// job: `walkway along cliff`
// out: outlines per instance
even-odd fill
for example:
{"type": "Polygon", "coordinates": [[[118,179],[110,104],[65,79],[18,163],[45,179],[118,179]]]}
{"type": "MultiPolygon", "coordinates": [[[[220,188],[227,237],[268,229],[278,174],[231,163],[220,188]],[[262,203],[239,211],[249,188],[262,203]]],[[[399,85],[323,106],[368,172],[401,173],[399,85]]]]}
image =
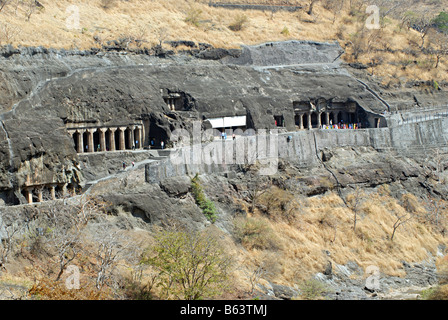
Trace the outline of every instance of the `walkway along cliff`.
{"type": "MultiPolygon", "coordinates": [[[[302,165],[314,165],[317,161],[316,150],[343,145],[371,146],[378,150],[394,150],[401,153],[424,151],[431,146],[445,147],[446,131],[443,119],[388,128],[387,113],[405,108],[411,108],[417,98],[420,106],[436,104],[447,97],[443,90],[438,96],[395,92],[395,100],[380,97],[382,89],[365,81],[359,82],[339,60],[343,51],[337,43],[322,43],[303,41],[288,41],[241,48],[237,53],[214,56],[217,49],[209,46],[194,56],[124,52],[70,51],[39,48],[19,48],[4,47],[0,52],[0,190],[1,205],[15,205],[41,201],[45,198],[54,199],[57,195],[76,194],[82,191],[88,181],[95,181],[114,172],[123,154],[151,149],[160,148],[162,142],[172,149],[171,134],[177,130],[192,132],[194,123],[201,122],[201,130],[212,129],[222,133],[233,130],[274,130],[278,132],[278,158],[290,159],[302,165]],[[107,154],[108,163],[96,173],[89,158],[103,153],[107,154]],[[357,130],[340,130],[322,129],[337,124],[356,124],[357,130]],[[285,141],[290,134],[293,140],[285,141]]],[[[148,181],[159,180],[156,175],[150,178],[152,167],[157,165],[150,163],[147,169],[148,181]]],[[[168,164],[164,174],[171,176],[168,164]]],[[[191,169],[172,169],[187,173],[191,169]]]]}

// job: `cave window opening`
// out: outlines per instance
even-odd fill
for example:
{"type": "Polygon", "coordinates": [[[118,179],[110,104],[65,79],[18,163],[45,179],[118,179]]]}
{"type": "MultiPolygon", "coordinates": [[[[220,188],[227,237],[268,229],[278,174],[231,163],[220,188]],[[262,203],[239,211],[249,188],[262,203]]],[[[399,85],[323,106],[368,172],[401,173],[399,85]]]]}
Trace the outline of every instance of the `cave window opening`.
{"type": "Polygon", "coordinates": [[[283,115],[277,115],[279,116],[274,116],[275,125],[278,127],[284,127],[284,119],[283,115]]]}

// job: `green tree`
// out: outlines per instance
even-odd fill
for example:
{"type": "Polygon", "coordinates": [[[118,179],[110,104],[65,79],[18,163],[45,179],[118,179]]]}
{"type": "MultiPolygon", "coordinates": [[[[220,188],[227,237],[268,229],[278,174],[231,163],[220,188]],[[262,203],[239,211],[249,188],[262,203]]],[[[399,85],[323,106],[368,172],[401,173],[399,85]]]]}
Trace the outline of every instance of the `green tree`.
{"type": "Polygon", "coordinates": [[[196,203],[202,211],[205,216],[212,222],[215,222],[217,218],[217,210],[213,202],[207,198],[205,194],[201,185],[200,184],[198,175],[196,174],[194,178],[192,178],[191,183],[192,193],[195,199],[196,203]]]}
{"type": "Polygon", "coordinates": [[[196,300],[213,297],[221,293],[225,288],[228,282],[231,260],[224,250],[213,236],[209,235],[204,235],[198,232],[176,231],[168,231],[164,230],[156,234],[155,239],[155,245],[150,248],[141,262],[156,269],[159,273],[156,286],[161,288],[162,298],[186,300],[196,300]]]}
{"type": "Polygon", "coordinates": [[[434,25],[437,30],[446,34],[448,33],[448,13],[444,12],[440,12],[432,21],[434,25]]]}

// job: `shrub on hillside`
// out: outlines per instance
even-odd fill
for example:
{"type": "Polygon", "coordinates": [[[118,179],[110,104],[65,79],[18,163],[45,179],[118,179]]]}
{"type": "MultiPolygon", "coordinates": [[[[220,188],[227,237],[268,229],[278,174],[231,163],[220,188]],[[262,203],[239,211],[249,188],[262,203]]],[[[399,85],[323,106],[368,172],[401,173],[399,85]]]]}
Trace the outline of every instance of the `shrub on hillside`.
{"type": "Polygon", "coordinates": [[[202,187],[199,182],[199,178],[197,174],[196,175],[191,181],[191,186],[193,195],[196,202],[196,203],[202,211],[205,216],[212,222],[215,222],[217,218],[217,210],[213,202],[207,198],[204,192],[202,187]]]}
{"type": "Polygon", "coordinates": [[[161,231],[155,235],[155,243],[147,252],[145,256],[142,260],[142,263],[155,269],[158,274],[156,281],[156,286],[161,290],[160,294],[162,299],[195,300],[214,297],[222,293],[226,289],[232,264],[231,258],[226,254],[225,249],[218,241],[216,237],[196,232],[169,230],[167,231],[161,231]]]}
{"type": "Polygon", "coordinates": [[[246,15],[241,14],[237,16],[236,17],[233,22],[229,25],[229,29],[233,31],[240,31],[244,29],[247,25],[248,21],[248,19],[246,15]]]}
{"type": "Polygon", "coordinates": [[[234,220],[234,234],[236,238],[245,248],[250,249],[273,249],[277,247],[277,243],[272,230],[268,224],[264,219],[252,217],[239,217],[234,220]]]}
{"type": "Polygon", "coordinates": [[[304,299],[305,300],[319,300],[323,299],[323,295],[328,292],[328,290],[325,285],[321,282],[315,279],[309,279],[302,282],[299,287],[300,291],[300,298],[304,299]]]}
{"type": "Polygon", "coordinates": [[[202,10],[193,8],[192,8],[186,13],[186,17],[184,21],[196,27],[199,27],[200,25],[200,20],[202,12],[202,10]]]}

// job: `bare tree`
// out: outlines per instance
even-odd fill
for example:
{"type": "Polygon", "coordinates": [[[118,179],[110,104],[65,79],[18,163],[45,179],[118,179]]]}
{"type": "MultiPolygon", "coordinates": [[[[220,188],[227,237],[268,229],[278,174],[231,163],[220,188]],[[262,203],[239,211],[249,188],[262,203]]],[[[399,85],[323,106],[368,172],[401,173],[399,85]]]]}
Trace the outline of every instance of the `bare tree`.
{"type": "Polygon", "coordinates": [[[1,13],[3,9],[11,2],[13,1],[11,0],[0,0],[0,11],[1,13]]]}
{"type": "Polygon", "coordinates": [[[448,55],[448,34],[443,33],[435,29],[431,29],[428,34],[429,38],[429,41],[430,45],[428,49],[429,53],[433,54],[436,58],[436,62],[434,68],[438,68],[440,62],[442,58],[448,55]]]}
{"type": "Polygon", "coordinates": [[[38,8],[38,4],[36,0],[22,0],[22,2],[24,6],[24,10],[27,22],[28,20],[29,22],[32,15],[38,8]]]}
{"type": "Polygon", "coordinates": [[[10,24],[6,23],[0,23],[0,46],[4,44],[11,44],[16,36],[19,34],[20,30],[19,28],[10,24]]]}
{"type": "Polygon", "coordinates": [[[425,9],[419,12],[413,13],[408,12],[407,17],[404,21],[408,27],[413,29],[420,33],[421,43],[419,48],[424,48],[425,40],[428,34],[432,27],[432,15],[425,9]]]}
{"type": "Polygon", "coordinates": [[[361,205],[365,195],[363,191],[357,186],[352,194],[350,194],[347,198],[347,203],[348,207],[352,210],[354,216],[353,219],[353,228],[354,232],[356,232],[356,228],[361,205]]]}
{"type": "Polygon", "coordinates": [[[308,0],[308,7],[307,14],[309,15],[313,15],[313,11],[315,4],[319,1],[321,0],[308,0]]]}
{"type": "Polygon", "coordinates": [[[410,220],[412,219],[412,215],[408,214],[410,213],[407,213],[397,216],[397,220],[395,222],[393,226],[393,231],[391,235],[390,240],[393,241],[394,236],[398,228],[406,223],[410,220]]]}
{"type": "Polygon", "coordinates": [[[321,0],[324,8],[333,13],[332,25],[333,24],[334,24],[338,15],[342,12],[343,8],[344,8],[345,0],[321,0]]]}
{"type": "Polygon", "coordinates": [[[446,232],[446,219],[448,208],[447,204],[444,200],[440,199],[436,199],[429,194],[424,197],[424,206],[426,210],[426,213],[424,217],[425,221],[429,222],[436,229],[442,233],[446,232]]]}
{"type": "Polygon", "coordinates": [[[169,32],[167,28],[163,27],[159,29],[158,29],[156,33],[158,41],[159,41],[159,46],[162,46],[162,44],[169,36],[169,32]]]}
{"type": "Polygon", "coordinates": [[[268,191],[270,183],[269,181],[265,179],[264,180],[262,176],[259,176],[255,182],[252,187],[248,192],[248,197],[250,200],[251,205],[250,203],[249,213],[253,213],[256,205],[256,203],[260,196],[268,191]]]}
{"type": "Polygon", "coordinates": [[[8,257],[14,249],[17,243],[17,237],[23,228],[23,224],[21,224],[18,214],[9,213],[5,212],[0,212],[0,269],[6,269],[5,265],[8,261],[8,257]]]}
{"type": "Polygon", "coordinates": [[[82,248],[81,232],[72,227],[68,229],[60,227],[57,227],[52,231],[50,240],[51,246],[55,249],[59,267],[58,273],[55,281],[59,281],[63,273],[69,264],[75,259],[82,248]]]}
{"type": "Polygon", "coordinates": [[[96,282],[96,287],[100,290],[112,276],[113,272],[118,264],[119,260],[132,257],[133,251],[130,249],[132,245],[131,241],[125,236],[122,230],[112,228],[104,224],[100,224],[96,229],[95,235],[93,237],[94,243],[96,247],[95,254],[97,263],[95,267],[97,271],[96,282]]]}

